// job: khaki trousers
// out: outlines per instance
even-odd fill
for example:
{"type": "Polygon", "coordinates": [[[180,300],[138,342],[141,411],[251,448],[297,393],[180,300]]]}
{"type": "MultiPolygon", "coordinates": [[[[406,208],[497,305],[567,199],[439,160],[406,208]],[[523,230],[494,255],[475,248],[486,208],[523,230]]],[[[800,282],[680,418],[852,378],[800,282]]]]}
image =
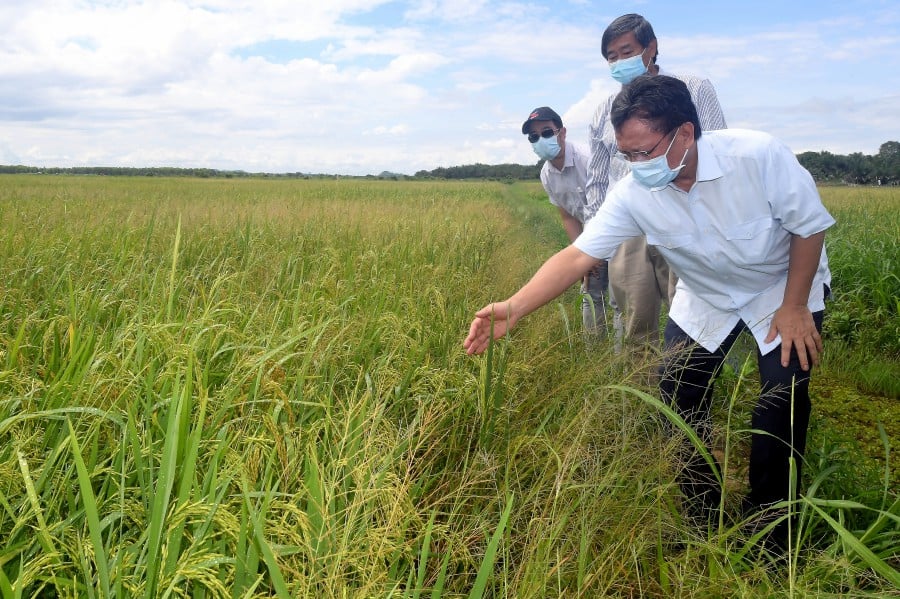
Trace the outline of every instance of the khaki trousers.
{"type": "Polygon", "coordinates": [[[669,304],[674,293],[677,279],[655,247],[648,246],[644,236],[629,239],[622,244],[609,264],[609,272],[611,300],[615,307],[614,326],[616,333],[616,347],[620,348],[624,340],[639,343],[657,343],[659,339],[660,325],[660,312],[663,301],[669,304]]]}

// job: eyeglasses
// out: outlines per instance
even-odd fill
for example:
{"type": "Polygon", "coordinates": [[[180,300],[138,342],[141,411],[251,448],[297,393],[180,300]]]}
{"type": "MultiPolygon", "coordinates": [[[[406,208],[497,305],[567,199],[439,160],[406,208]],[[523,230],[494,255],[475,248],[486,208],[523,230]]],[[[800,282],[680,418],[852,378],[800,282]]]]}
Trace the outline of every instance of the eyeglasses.
{"type": "Polygon", "coordinates": [[[650,150],[646,151],[639,150],[628,152],[616,151],[615,156],[621,160],[628,162],[641,162],[649,160],[650,156],[667,136],[677,129],[677,127],[662,135],[660,139],[650,150]]]}
{"type": "Polygon", "coordinates": [[[541,138],[548,138],[552,137],[558,133],[559,129],[546,128],[542,130],[539,134],[533,132],[528,134],[527,138],[530,143],[535,143],[541,138]]]}

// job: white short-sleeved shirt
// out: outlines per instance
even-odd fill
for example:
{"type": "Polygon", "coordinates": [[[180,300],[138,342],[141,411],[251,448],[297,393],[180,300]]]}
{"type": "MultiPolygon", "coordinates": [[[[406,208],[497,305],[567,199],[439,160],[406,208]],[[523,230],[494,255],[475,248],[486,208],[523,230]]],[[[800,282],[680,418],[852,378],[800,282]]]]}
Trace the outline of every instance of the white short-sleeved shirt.
{"type": "Polygon", "coordinates": [[[566,141],[563,168],[558,170],[550,161],[545,161],[540,174],[540,180],[552,204],[562,209],[583,224],[586,220],[585,212],[586,202],[585,190],[587,177],[587,165],[589,158],[589,153],[585,147],[572,142],[566,141]]]}
{"type": "MultiPolygon", "coordinates": [[[[645,234],[649,244],[656,246],[680,280],[668,316],[705,349],[713,352],[741,319],[751,330],[763,355],[781,344],[780,336],[770,343],[764,343],[774,313],[782,304],[787,277],[791,234],[805,238],[829,228],[835,221],[822,204],[813,179],[784,144],[762,132],[732,129],[705,133],[697,140],[698,160],[696,182],[688,193],[671,184],[651,191],[634,180],[630,173],[610,190],[604,203],[573,244],[595,258],[610,259],[620,243],[635,236],[645,234]]],[[[810,291],[808,306],[812,312],[824,310],[824,285],[830,285],[830,273],[824,249],[810,291]]]]}

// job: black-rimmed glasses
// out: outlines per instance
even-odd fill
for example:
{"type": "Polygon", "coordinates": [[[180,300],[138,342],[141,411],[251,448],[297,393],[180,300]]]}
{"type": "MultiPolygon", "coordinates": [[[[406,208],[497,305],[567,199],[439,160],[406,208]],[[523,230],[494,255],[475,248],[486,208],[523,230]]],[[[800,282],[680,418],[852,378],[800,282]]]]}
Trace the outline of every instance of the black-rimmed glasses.
{"type": "Polygon", "coordinates": [[[640,162],[649,160],[651,155],[665,138],[678,128],[676,128],[664,133],[658,142],[648,151],[639,150],[628,152],[616,151],[615,156],[620,159],[629,162],[640,162]]]}
{"type": "Polygon", "coordinates": [[[527,138],[530,143],[535,143],[541,138],[548,138],[552,137],[557,134],[559,130],[550,128],[545,128],[539,133],[535,133],[533,132],[528,134],[527,138]]]}

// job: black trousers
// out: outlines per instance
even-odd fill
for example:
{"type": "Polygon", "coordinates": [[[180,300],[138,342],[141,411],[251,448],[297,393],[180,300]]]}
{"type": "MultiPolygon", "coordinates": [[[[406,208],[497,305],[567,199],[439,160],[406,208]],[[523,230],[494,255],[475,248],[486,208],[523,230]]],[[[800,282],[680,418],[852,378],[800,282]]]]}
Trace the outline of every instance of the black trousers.
{"type": "MultiPolygon", "coordinates": [[[[750,491],[744,505],[751,511],[761,511],[771,504],[789,499],[790,472],[789,457],[796,458],[796,480],[798,484],[811,408],[808,390],[811,372],[801,369],[796,351],[792,350],[789,367],[781,366],[781,345],[765,355],[757,354],[761,387],[760,397],[752,413],[752,428],[769,434],[752,433],[749,467],[750,491]]],[[[740,321],[715,352],[709,352],[693,340],[669,318],[664,333],[666,357],[660,371],[660,391],[662,396],[709,446],[711,439],[710,413],[713,385],[727,354],[746,325],[740,321]]],[[[681,449],[678,481],[686,500],[686,513],[692,518],[705,525],[716,517],[721,497],[721,490],[712,469],[690,442],[686,440],[681,449]]],[[[772,542],[780,546],[786,539],[787,525],[774,530],[772,542]]],[[[823,312],[813,313],[817,329],[821,332],[823,312]]]]}

